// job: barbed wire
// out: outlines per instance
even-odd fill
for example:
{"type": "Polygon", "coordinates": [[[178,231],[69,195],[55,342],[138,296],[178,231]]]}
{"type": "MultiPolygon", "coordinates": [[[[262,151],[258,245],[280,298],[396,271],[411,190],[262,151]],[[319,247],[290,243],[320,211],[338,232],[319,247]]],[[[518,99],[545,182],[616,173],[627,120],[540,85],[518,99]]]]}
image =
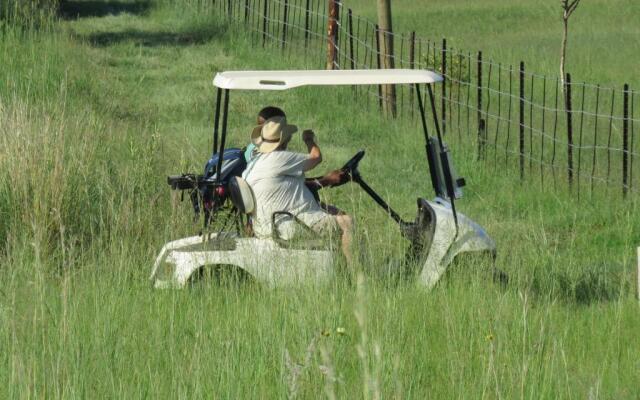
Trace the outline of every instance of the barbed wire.
{"type": "MultiPolygon", "coordinates": [[[[640,123],[635,112],[635,91],[581,82],[563,82],[558,78],[520,70],[520,65],[499,63],[478,57],[479,52],[466,52],[453,47],[444,47],[432,40],[421,38],[413,32],[409,34],[390,34],[400,50],[391,57],[396,66],[435,70],[445,78],[443,91],[434,91],[435,101],[441,105],[442,130],[457,128],[459,138],[466,122],[467,133],[478,130],[477,141],[479,155],[486,148],[509,155],[515,155],[529,163],[530,170],[535,165],[563,170],[577,178],[617,185],[621,179],[613,179],[621,159],[630,166],[622,179],[622,188],[634,192],[634,161],[640,154],[636,149],[635,128],[640,123]],[[563,97],[569,89],[577,105],[569,111],[563,97]],[[575,121],[573,135],[568,132],[569,120],[575,121]],[[621,111],[623,99],[627,102],[624,116],[621,111]],[[513,150],[524,143],[527,149],[513,150]],[[601,176],[606,166],[606,178],[601,176]],[[571,151],[577,153],[572,161],[571,151]]],[[[304,54],[325,54],[330,42],[326,28],[330,20],[324,1],[307,0],[304,6],[297,0],[250,0],[237,7],[237,11],[224,13],[226,1],[219,5],[221,13],[241,23],[244,18],[245,26],[264,41],[286,48],[304,50],[304,54]]],[[[331,60],[334,68],[353,68],[360,69],[379,68],[381,64],[380,31],[377,24],[352,12],[339,2],[339,18],[335,22],[337,36],[330,41],[336,56],[331,60]]],[[[416,119],[415,112],[407,113],[404,104],[413,104],[416,95],[411,91],[399,88],[398,114],[416,119]]],[[[364,93],[380,106],[389,99],[373,86],[353,92],[364,93]]],[[[324,65],[327,59],[318,58],[324,65]]]]}

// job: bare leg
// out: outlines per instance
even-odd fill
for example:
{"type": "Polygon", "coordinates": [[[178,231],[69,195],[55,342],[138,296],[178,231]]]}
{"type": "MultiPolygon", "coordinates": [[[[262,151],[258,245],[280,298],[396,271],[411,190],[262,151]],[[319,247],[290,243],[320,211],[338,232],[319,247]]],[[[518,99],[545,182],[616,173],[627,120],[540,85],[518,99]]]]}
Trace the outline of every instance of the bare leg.
{"type": "Polygon", "coordinates": [[[323,210],[329,214],[332,215],[336,216],[341,215],[345,215],[345,213],[341,210],[334,206],[330,204],[327,204],[323,202],[320,202],[320,205],[323,210]]]}
{"type": "Polygon", "coordinates": [[[342,234],[341,240],[342,244],[342,250],[349,265],[353,265],[353,258],[351,244],[352,244],[353,220],[351,216],[344,214],[340,214],[335,217],[340,228],[341,228],[342,234]]]}

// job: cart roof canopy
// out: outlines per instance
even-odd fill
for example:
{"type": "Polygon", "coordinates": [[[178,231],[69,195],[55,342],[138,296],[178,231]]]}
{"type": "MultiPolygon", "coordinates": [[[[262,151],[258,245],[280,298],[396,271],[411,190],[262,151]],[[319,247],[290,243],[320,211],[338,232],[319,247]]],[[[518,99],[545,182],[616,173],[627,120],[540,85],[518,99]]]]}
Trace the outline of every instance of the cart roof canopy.
{"type": "Polygon", "coordinates": [[[284,90],[304,86],[360,85],[401,84],[435,83],[443,80],[442,76],[434,72],[426,70],[396,69],[382,70],[305,70],[283,71],[227,71],[216,74],[213,83],[217,88],[236,90],[284,90]]]}

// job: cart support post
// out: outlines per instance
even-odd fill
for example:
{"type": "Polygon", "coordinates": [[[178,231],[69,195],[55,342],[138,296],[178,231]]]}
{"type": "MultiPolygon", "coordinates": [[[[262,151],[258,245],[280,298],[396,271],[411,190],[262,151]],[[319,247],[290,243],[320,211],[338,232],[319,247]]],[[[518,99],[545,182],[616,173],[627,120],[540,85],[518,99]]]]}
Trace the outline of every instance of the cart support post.
{"type": "Polygon", "coordinates": [[[438,118],[433,91],[431,85],[432,84],[426,84],[429,96],[433,117],[435,127],[437,136],[440,144],[441,146],[443,145],[443,141],[439,123],[438,118]]]}
{"type": "Polygon", "coordinates": [[[212,155],[217,152],[219,132],[219,123],[220,113],[221,101],[222,89],[218,87],[217,91],[216,102],[216,106],[214,118],[214,125],[213,142],[212,155]]]}
{"type": "Polygon", "coordinates": [[[455,203],[455,191],[452,173],[450,169],[449,154],[447,149],[443,141],[439,125],[434,96],[432,88],[430,84],[427,84],[427,87],[431,105],[434,118],[434,122],[440,147],[440,159],[448,196],[451,206],[456,228],[456,237],[458,234],[458,227],[459,229],[458,218],[455,203]]]}
{"type": "Polygon", "coordinates": [[[418,83],[414,84],[416,92],[416,96],[418,101],[419,110],[421,115],[421,121],[423,129],[423,131],[425,139],[425,146],[428,146],[429,138],[427,125],[426,120],[425,110],[421,94],[419,87],[418,83]]]}
{"type": "Polygon", "coordinates": [[[220,147],[218,157],[218,164],[216,170],[216,185],[220,183],[221,179],[221,172],[223,161],[225,145],[227,133],[227,128],[228,112],[229,104],[230,90],[225,88],[224,104],[222,126],[222,131],[220,147]]]}

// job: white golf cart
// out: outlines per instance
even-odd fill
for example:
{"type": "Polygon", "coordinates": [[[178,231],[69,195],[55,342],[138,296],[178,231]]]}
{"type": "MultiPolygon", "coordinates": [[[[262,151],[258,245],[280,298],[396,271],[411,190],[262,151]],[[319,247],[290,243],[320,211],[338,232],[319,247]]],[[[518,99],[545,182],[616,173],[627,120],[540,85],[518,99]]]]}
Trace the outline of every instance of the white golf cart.
{"type": "Polygon", "coordinates": [[[442,80],[441,76],[429,70],[391,70],[277,71],[258,71],[224,72],[216,74],[213,84],[218,88],[213,143],[213,156],[207,164],[203,175],[186,174],[169,177],[168,181],[174,190],[189,191],[196,218],[204,210],[204,230],[197,235],[167,243],[160,252],[154,264],[151,278],[156,288],[183,287],[207,270],[234,269],[269,287],[308,282],[325,282],[335,274],[337,252],[330,242],[309,237],[309,229],[302,225],[299,237],[282,239],[277,228],[276,218],[296,220],[295,216],[285,212],[273,216],[274,230],[271,238],[258,238],[251,235],[248,228],[255,206],[251,188],[239,177],[246,166],[242,149],[225,149],[230,90],[286,90],[303,86],[406,84],[414,85],[426,144],[426,152],[435,198],[432,202],[419,197],[417,216],[413,222],[406,222],[364,181],[357,167],[366,153],[360,151],[342,167],[353,183],[358,184],[400,227],[401,233],[410,243],[406,261],[416,266],[414,273],[419,283],[427,288],[434,287],[456,255],[469,252],[483,253],[495,256],[495,243],[478,224],[456,211],[455,201],[462,195],[463,179],[456,177],[447,148],[442,139],[435,107],[432,85],[442,80]],[[436,137],[429,136],[424,105],[420,91],[420,84],[425,84],[431,105],[436,137]],[[221,104],[223,108],[221,130],[220,125],[221,104]]]}

